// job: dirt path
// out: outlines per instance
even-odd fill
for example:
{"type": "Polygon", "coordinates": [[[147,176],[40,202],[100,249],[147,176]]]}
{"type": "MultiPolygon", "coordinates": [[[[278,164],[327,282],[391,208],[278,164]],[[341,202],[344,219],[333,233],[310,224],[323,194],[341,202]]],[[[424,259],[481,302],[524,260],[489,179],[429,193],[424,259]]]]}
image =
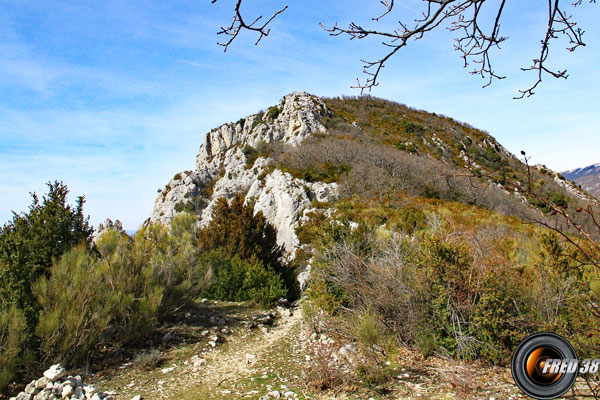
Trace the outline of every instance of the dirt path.
{"type": "MultiPolygon", "coordinates": [[[[418,360],[415,350],[401,349],[399,356],[401,362],[391,381],[379,390],[369,390],[363,384],[354,385],[349,391],[333,390],[322,393],[312,393],[310,398],[305,394],[304,373],[315,367],[307,358],[306,350],[312,341],[304,335],[301,308],[296,307],[290,316],[283,316],[275,319],[275,325],[266,329],[260,327],[250,330],[241,323],[214,348],[209,345],[206,337],[200,342],[172,348],[167,353],[170,361],[150,371],[124,364],[109,379],[92,382],[99,387],[117,391],[119,400],[128,400],[139,394],[144,400],[163,399],[203,400],[248,399],[256,400],[261,398],[302,400],[309,399],[319,400],[394,399],[411,400],[420,399],[474,399],[481,400],[522,398],[510,380],[509,370],[499,368],[480,368],[465,366],[450,360],[436,359],[418,360]]],[[[249,321],[247,315],[240,320],[249,321]]]]}
{"type": "MultiPolygon", "coordinates": [[[[179,365],[175,365],[173,370],[163,374],[165,379],[157,379],[155,388],[143,398],[196,400],[223,399],[257,398],[273,390],[292,393],[291,382],[299,377],[300,335],[301,310],[297,307],[290,316],[276,319],[276,324],[265,333],[261,329],[249,330],[227,337],[227,341],[208,351],[192,356],[179,365]]],[[[304,398],[297,387],[293,392],[298,396],[291,398],[304,398]]]]}
{"type": "Polygon", "coordinates": [[[235,389],[236,384],[242,381],[250,379],[255,375],[263,375],[270,372],[266,363],[275,363],[273,350],[288,346],[291,340],[300,334],[301,311],[297,308],[291,316],[280,319],[275,327],[266,333],[262,332],[233,337],[226,345],[207,354],[205,358],[207,362],[206,366],[200,368],[190,377],[192,381],[198,381],[197,385],[202,386],[210,391],[220,391],[225,392],[229,389],[235,389]]]}

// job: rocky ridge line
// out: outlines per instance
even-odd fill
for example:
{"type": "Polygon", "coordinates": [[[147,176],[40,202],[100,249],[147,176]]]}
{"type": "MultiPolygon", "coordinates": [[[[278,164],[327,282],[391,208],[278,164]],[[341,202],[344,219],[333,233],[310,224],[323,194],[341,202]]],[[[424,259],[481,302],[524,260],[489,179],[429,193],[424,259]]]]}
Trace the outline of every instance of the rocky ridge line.
{"type": "Polygon", "coordinates": [[[563,171],[562,174],[566,179],[571,180],[582,187],[584,190],[597,198],[600,198],[600,162],[589,166],[567,171],[563,171]]]}
{"type": "Polygon", "coordinates": [[[326,131],[319,119],[331,113],[320,98],[304,92],[295,92],[282,98],[278,106],[272,107],[266,112],[252,115],[235,123],[225,124],[207,133],[196,157],[196,170],[180,172],[158,193],[149,222],[168,224],[176,214],[191,204],[200,217],[202,226],[210,222],[212,210],[218,198],[232,199],[237,192],[246,193],[246,201],[253,199],[255,212],[262,211],[268,221],[277,228],[279,245],[283,245],[288,255],[292,256],[299,243],[295,230],[302,211],[309,206],[311,201],[332,201],[337,197],[338,189],[336,183],[308,182],[276,169],[268,169],[268,158],[259,156],[250,167],[244,152],[244,146],[256,147],[260,142],[271,143],[280,142],[295,146],[300,145],[303,140],[316,133],[326,131]]]}

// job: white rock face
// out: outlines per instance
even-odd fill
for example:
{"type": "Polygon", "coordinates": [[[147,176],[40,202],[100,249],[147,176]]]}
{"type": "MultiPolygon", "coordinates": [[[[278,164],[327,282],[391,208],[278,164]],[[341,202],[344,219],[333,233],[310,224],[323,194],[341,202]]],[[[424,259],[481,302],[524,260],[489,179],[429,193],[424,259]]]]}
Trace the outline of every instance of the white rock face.
{"type": "Polygon", "coordinates": [[[260,142],[272,143],[277,141],[297,146],[306,138],[325,129],[318,119],[330,113],[321,99],[304,92],[295,92],[283,98],[277,108],[273,108],[261,115],[256,114],[234,123],[225,124],[207,134],[196,158],[196,171],[179,172],[158,194],[150,222],[170,223],[173,217],[185,207],[192,209],[200,215],[202,226],[210,221],[213,208],[219,198],[231,199],[239,192],[246,193],[246,202],[253,198],[256,212],[262,211],[268,221],[276,227],[278,232],[278,241],[290,256],[299,244],[295,231],[301,211],[310,204],[311,200],[330,201],[337,198],[337,184],[309,183],[277,170],[268,173],[267,167],[269,160],[258,156],[252,167],[248,169],[243,149],[246,145],[254,147],[260,142]]]}
{"type": "Polygon", "coordinates": [[[113,229],[120,233],[125,234],[121,221],[117,219],[114,223],[110,218],[106,218],[104,223],[100,223],[94,232],[92,236],[93,242],[97,242],[101,237],[105,233],[112,229],[113,229]]]}
{"type": "Polygon", "coordinates": [[[267,220],[277,228],[279,243],[285,246],[286,251],[291,252],[300,245],[295,231],[302,210],[309,206],[311,200],[328,201],[334,198],[337,194],[337,183],[327,184],[319,182],[312,183],[293,178],[290,174],[275,170],[261,181],[255,181],[249,190],[246,199],[255,199],[255,212],[262,211],[267,220]]]}
{"type": "Polygon", "coordinates": [[[222,154],[233,145],[241,143],[254,146],[261,141],[269,143],[276,141],[297,145],[304,139],[313,133],[325,129],[318,120],[320,115],[327,113],[327,108],[322,100],[305,92],[295,92],[283,98],[278,107],[280,111],[275,120],[268,117],[269,111],[262,115],[253,115],[246,118],[243,123],[230,123],[213,130],[206,135],[196,160],[197,170],[202,169],[215,156],[222,154]]]}

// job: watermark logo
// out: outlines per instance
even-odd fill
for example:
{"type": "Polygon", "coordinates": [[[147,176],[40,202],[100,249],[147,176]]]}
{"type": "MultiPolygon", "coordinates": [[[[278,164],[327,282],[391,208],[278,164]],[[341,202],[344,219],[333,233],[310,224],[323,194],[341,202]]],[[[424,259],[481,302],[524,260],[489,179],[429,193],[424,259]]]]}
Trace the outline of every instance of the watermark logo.
{"type": "Polygon", "coordinates": [[[598,371],[600,360],[584,360],[580,366],[574,349],[566,339],[559,335],[551,333],[539,333],[528,337],[522,341],[515,351],[512,358],[511,369],[514,381],[523,392],[533,398],[541,400],[554,399],[563,395],[572,387],[579,373],[594,373],[598,371]]]}

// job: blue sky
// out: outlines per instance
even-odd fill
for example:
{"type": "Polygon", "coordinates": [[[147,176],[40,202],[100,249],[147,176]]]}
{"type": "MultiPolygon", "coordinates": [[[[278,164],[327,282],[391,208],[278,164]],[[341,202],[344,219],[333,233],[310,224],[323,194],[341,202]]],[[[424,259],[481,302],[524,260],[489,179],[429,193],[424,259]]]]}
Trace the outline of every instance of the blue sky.
{"type": "MultiPolygon", "coordinates": [[[[220,0],[212,6],[209,0],[181,1],[48,1],[0,0],[0,194],[0,223],[11,219],[11,210],[24,211],[30,202],[29,192],[45,193],[48,180],[63,180],[71,189],[72,197],[86,195],[86,211],[95,225],[106,218],[121,219],[127,229],[135,229],[150,215],[156,193],[176,172],[192,168],[204,134],[214,127],[276,104],[283,95],[300,89],[322,96],[355,95],[359,92],[350,88],[362,70],[361,58],[374,59],[383,52],[377,41],[360,41],[329,37],[318,25],[356,21],[379,28],[392,27],[398,19],[413,19],[423,3],[417,0],[400,0],[395,12],[376,26],[369,19],[382,10],[377,0],[315,1],[289,2],[290,8],[272,23],[270,36],[254,47],[255,36],[244,32],[225,54],[217,44],[219,27],[230,23],[233,0],[220,0]]],[[[570,76],[566,82],[547,78],[532,98],[516,101],[511,98],[535,79],[532,73],[520,72],[538,53],[539,40],[544,33],[544,2],[519,2],[508,4],[501,30],[510,38],[495,55],[495,70],[508,78],[482,90],[483,80],[468,74],[452,45],[452,34],[442,28],[400,52],[384,69],[378,86],[370,94],[465,121],[492,134],[513,153],[525,149],[538,162],[560,171],[598,162],[600,114],[598,108],[600,49],[599,6],[585,4],[572,12],[584,30],[587,46],[568,54],[565,42],[555,41],[549,64],[568,68],[570,76]]],[[[286,3],[282,1],[256,0],[245,5],[247,16],[266,14],[286,3]]]]}

